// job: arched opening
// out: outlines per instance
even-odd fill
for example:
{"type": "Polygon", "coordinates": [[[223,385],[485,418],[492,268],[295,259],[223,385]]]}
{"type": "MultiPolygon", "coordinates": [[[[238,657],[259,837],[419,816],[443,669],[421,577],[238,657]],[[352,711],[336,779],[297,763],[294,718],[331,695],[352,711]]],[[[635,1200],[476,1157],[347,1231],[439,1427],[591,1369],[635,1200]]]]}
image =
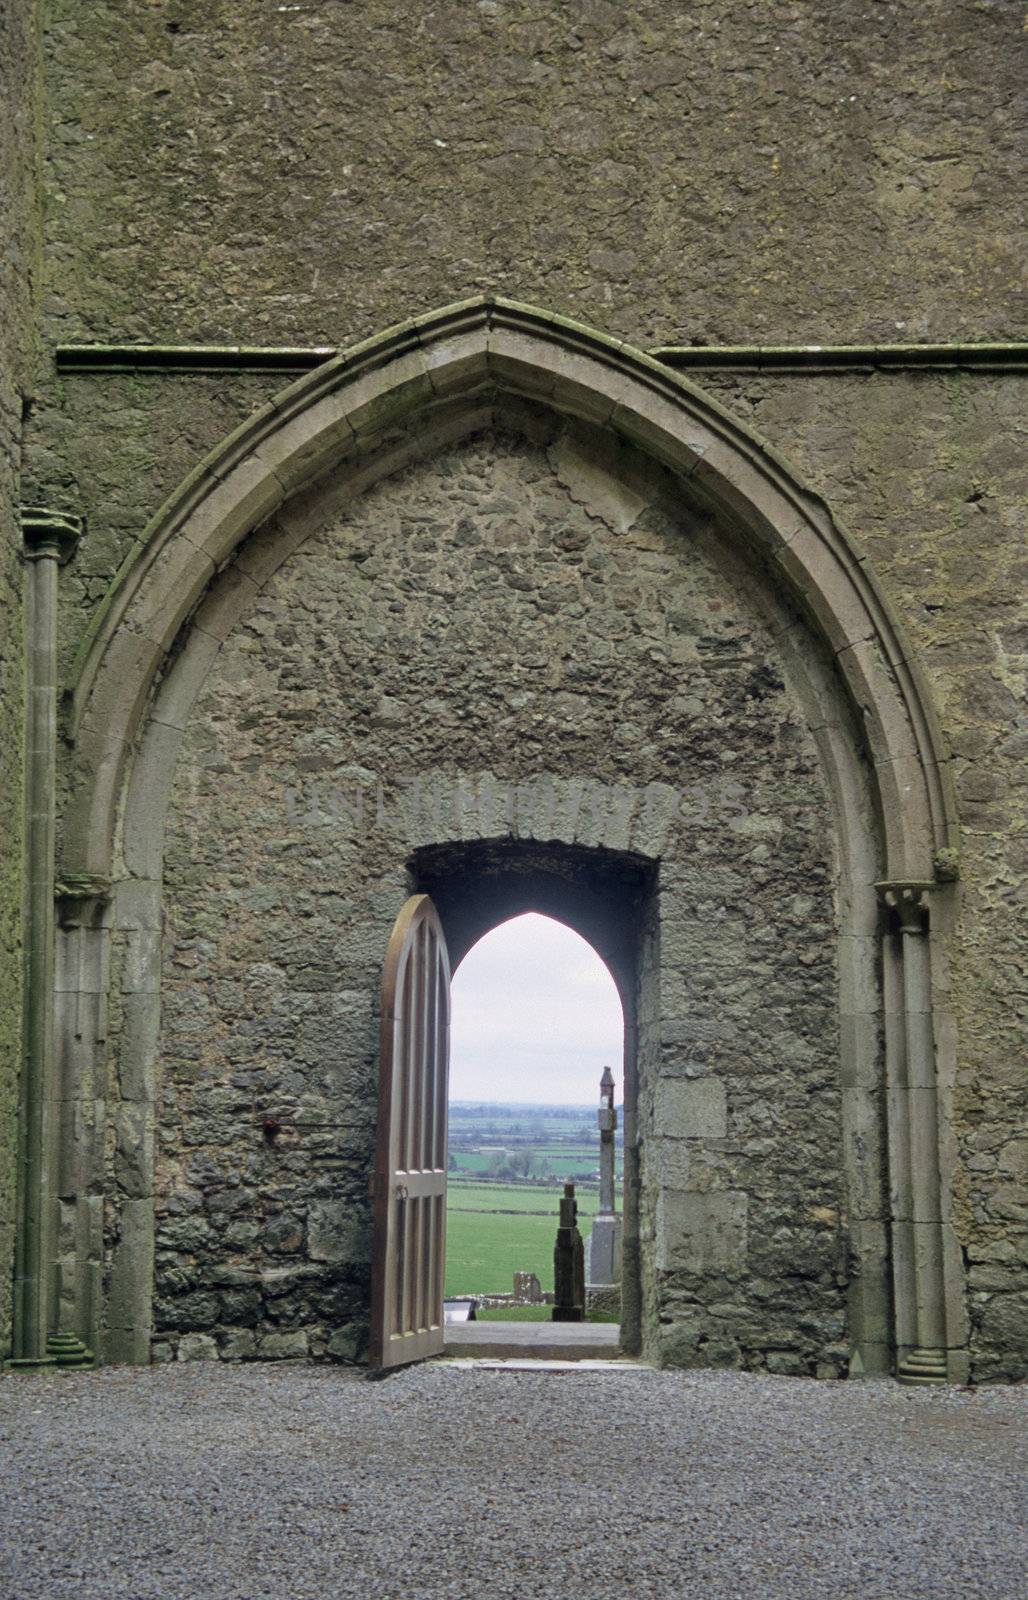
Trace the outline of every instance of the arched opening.
{"type": "Polygon", "coordinates": [[[469,950],[452,979],[446,1277],[451,1323],[460,1326],[473,1306],[477,1322],[531,1324],[554,1319],[554,1242],[564,1185],[573,1185],[583,1249],[584,1287],[583,1320],[609,1327],[620,1321],[624,1051],[624,1014],[614,979],[594,948],[572,928],[550,916],[528,911],[497,925],[469,950]],[[596,1110],[609,1074],[603,1114],[612,1124],[602,1145],[596,1110]]]}
{"type": "MultiPolygon", "coordinates": [[[[639,1055],[642,1048],[655,1049],[652,1019],[657,973],[657,865],[644,855],[605,846],[502,837],[426,846],[414,852],[407,869],[410,886],[433,897],[450,951],[457,1005],[467,976],[474,977],[475,952],[498,952],[495,976],[501,989],[505,970],[509,971],[511,996],[516,1000],[520,986],[509,959],[511,939],[516,950],[521,929],[548,929],[551,946],[585,967],[590,982],[606,997],[602,1026],[589,1047],[599,1055],[605,1046],[616,1077],[619,1120],[617,1199],[620,1222],[620,1291],[616,1298],[622,1347],[633,1354],[643,1347],[643,1293],[640,1249],[640,1176],[638,1130],[639,1055]],[[642,1010],[652,1021],[639,1025],[642,1010]]],[[[599,1079],[606,1061],[579,1057],[573,1069],[577,1095],[598,1153],[599,1079]]],[[[540,1216],[538,1230],[552,1254],[558,1218],[551,1202],[552,1221],[540,1216]]],[[[560,994],[560,977],[550,991],[556,1004],[567,1011],[573,1029],[580,1007],[560,994]]],[[[599,1316],[604,1296],[593,1296],[599,1316]]],[[[505,1031],[501,1020],[494,1037],[505,1031]]]]}
{"type": "MultiPolygon", "coordinates": [[[[626,1017],[625,1319],[634,1276],[628,1258],[644,1142],[647,1264],[634,1315],[662,1360],[711,1356],[714,1330],[695,1332],[696,1271],[752,1289],[758,1360],[778,1319],[758,1295],[786,1280],[805,1303],[819,1281],[827,1304],[806,1361],[839,1325],[840,1278],[848,1282],[849,1343],[865,1370],[958,1371],[965,1339],[947,1149],[935,1138],[935,1113],[944,1127],[953,1041],[944,1015],[932,1036],[930,941],[952,898],[954,822],[930,703],[871,572],[822,504],[772,451],[703,395],[639,353],[528,307],[485,300],[420,318],[321,368],[245,423],[160,511],[96,618],[76,668],[60,879],[65,888],[59,958],[56,1063],[69,1151],[81,1124],[96,1135],[60,1180],[62,1254],[51,1277],[73,1322],[112,1359],[146,1360],[155,1334],[154,1258],[176,1304],[157,1305],[157,1333],[188,1299],[189,1330],[224,1355],[228,1331],[194,1333],[200,1316],[245,1309],[234,1285],[200,1281],[215,1264],[193,1259],[209,1237],[280,1236],[233,1213],[239,1163],[229,1159],[203,1226],[164,1204],[210,1206],[212,1185],[192,1137],[199,1112],[216,1162],[223,1118],[252,1112],[252,1084],[209,1077],[202,1054],[216,1042],[230,1068],[262,1036],[282,1139],[248,1153],[255,1171],[289,1177],[292,1134],[318,1147],[304,1165],[323,1185],[298,1218],[284,1187],[280,1247],[257,1286],[284,1327],[293,1237],[333,1281],[325,1315],[356,1329],[366,1286],[364,1199],[375,1052],[372,1010],[389,928],[411,887],[436,900],[454,962],[496,922],[528,909],[563,917],[595,945],[617,982],[626,1017]],[[489,435],[478,478],[507,474],[479,505],[488,555],[471,556],[462,513],[426,523],[425,484],[431,458],[489,435]],[[796,1129],[809,1133],[813,1109],[821,1118],[802,1160],[819,1181],[832,1152],[844,1202],[796,1207],[796,1129]],[[338,609],[293,666],[290,607],[338,609]],[[405,571],[415,548],[447,559],[431,587],[405,571]],[[565,608],[548,580],[570,570],[582,593],[565,608]],[[469,577],[464,627],[453,628],[454,576],[469,577]],[[780,1236],[798,1214],[805,1233],[785,1260],[780,1236]],[[511,523],[543,484],[532,528],[511,523]],[[585,662],[606,696],[581,692],[585,662]],[[744,728],[748,770],[730,762],[744,728]],[[779,1085],[796,1098],[781,1129],[779,1085]],[[223,734],[248,746],[226,763],[223,734]],[[745,1163],[727,1171],[743,1134],[745,1163]],[[384,692],[383,667],[405,681],[384,692]],[[181,1150],[166,1148],[177,1117],[181,1150]]],[[[450,496],[463,467],[444,460],[434,493],[450,496]]],[[[310,1299],[302,1262],[292,1300],[310,1299]]]]}

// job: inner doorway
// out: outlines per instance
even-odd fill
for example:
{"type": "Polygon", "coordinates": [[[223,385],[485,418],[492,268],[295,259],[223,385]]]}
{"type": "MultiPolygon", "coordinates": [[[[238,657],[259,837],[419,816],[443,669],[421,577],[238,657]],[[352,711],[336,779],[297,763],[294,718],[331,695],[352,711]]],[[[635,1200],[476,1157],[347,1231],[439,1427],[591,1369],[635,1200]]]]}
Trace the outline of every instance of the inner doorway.
{"type": "MultiPolygon", "coordinates": [[[[442,1348],[441,1233],[429,1220],[443,1209],[422,1197],[445,1188],[447,1158],[436,1145],[430,1161],[423,1140],[408,1131],[421,1125],[409,1109],[411,1093],[432,1094],[437,1081],[439,1022],[444,1006],[437,954],[449,973],[486,934],[526,912],[550,917],[582,936],[614,982],[622,1015],[621,1052],[613,1051],[610,1066],[623,1068],[623,1210],[620,1340],[624,1353],[637,1354],[642,1346],[637,1107],[640,1006],[651,1012],[656,920],[656,864],[643,856],[597,847],[507,839],[425,846],[407,863],[412,897],[397,921],[386,960],[383,993],[373,1261],[371,1364],[386,1367],[442,1348]],[[410,1277],[415,1258],[440,1279],[439,1291],[426,1295],[419,1280],[410,1277]],[[425,995],[438,996],[431,1018],[425,1008],[425,995]]],[[[594,1089],[583,1091],[598,1111],[599,1074],[594,1089]]],[[[447,1037],[450,994],[448,978],[445,987],[447,1037]]]]}
{"type": "Polygon", "coordinates": [[[531,910],[501,923],[476,942],[453,975],[452,989],[446,1268],[447,1348],[526,1354],[559,1349],[591,1355],[616,1351],[620,1315],[623,1154],[624,1014],[615,979],[590,942],[561,921],[531,910]],[[578,1231],[561,1235],[570,1282],[555,1279],[554,1249],[563,1203],[566,1222],[571,1199],[578,1231]],[[569,1295],[579,1248],[580,1280],[569,1295]]]}

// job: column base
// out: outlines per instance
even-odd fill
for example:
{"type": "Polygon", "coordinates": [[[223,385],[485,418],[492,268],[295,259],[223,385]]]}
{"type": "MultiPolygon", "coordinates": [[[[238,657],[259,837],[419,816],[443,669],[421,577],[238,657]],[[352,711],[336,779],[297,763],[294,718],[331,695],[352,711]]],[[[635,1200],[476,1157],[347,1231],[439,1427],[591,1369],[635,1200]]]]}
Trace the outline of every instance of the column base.
{"type": "Polygon", "coordinates": [[[915,1348],[910,1350],[897,1366],[896,1377],[898,1382],[908,1385],[922,1385],[946,1383],[948,1378],[946,1352],[941,1349],[915,1348]]]}
{"type": "Polygon", "coordinates": [[[90,1369],[96,1366],[96,1356],[74,1333],[63,1332],[49,1336],[47,1343],[48,1354],[58,1367],[63,1369],[68,1368],[90,1369]]]}
{"type": "Polygon", "coordinates": [[[4,1361],[4,1370],[14,1372],[51,1368],[56,1366],[56,1358],[46,1355],[41,1357],[11,1358],[4,1361]]]}

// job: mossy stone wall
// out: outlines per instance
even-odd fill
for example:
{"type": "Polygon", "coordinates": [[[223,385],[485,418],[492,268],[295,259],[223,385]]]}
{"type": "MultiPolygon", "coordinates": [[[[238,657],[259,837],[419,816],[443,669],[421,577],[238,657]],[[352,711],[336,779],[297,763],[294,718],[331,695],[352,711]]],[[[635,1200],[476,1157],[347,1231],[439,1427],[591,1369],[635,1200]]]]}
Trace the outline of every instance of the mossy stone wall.
{"type": "Polygon", "coordinates": [[[41,222],[38,177],[39,135],[39,42],[35,4],[26,1],[7,9],[0,23],[0,74],[4,108],[0,123],[0,391],[0,1361],[10,1349],[11,1291],[15,1211],[15,1150],[21,1041],[22,954],[21,950],[24,672],[20,506],[22,499],[22,419],[25,399],[31,387],[41,222]]]}
{"type": "Polygon", "coordinates": [[[952,992],[939,998],[956,1016],[959,1044],[954,1114],[961,1161],[956,1199],[958,1231],[967,1255],[974,1373],[978,1379],[1023,1377],[1028,1370],[1028,1218],[1024,1040],[1023,975],[1028,965],[1028,934],[1024,914],[1028,851],[1028,556],[1024,527],[1028,490],[1023,380],[955,372],[948,375],[864,376],[782,379],[705,376],[706,387],[786,449],[864,546],[927,672],[950,750],[962,837],[960,916],[949,949],[952,992]]]}
{"type": "MultiPolygon", "coordinates": [[[[496,290],[564,312],[638,344],[989,340],[1016,336],[1020,240],[1012,111],[1020,81],[1021,11],[1002,0],[844,0],[823,8],[776,0],[530,6],[522,0],[442,4],[416,15],[385,0],[286,7],[230,3],[54,0],[47,12],[47,275],[45,358],[61,340],[347,344],[406,316],[480,290],[496,290]]],[[[1026,654],[1022,385],[1015,375],[955,373],[704,375],[702,382],[796,462],[866,547],[930,678],[953,751],[964,840],[962,915],[950,948],[952,1003],[960,1026],[958,1224],[968,1260],[977,1375],[1022,1376],[1028,1216],[1016,1184],[1024,1168],[1022,1042],[1013,1000],[1026,958],[1017,903],[1026,863],[1024,711],[1026,654]]],[[[29,497],[88,515],[89,537],[63,581],[65,670],[87,619],[149,516],[195,461],[281,382],[264,376],[57,376],[48,361],[31,436],[29,497]]],[[[6,653],[3,732],[19,738],[20,652],[6,653]]],[[[10,328],[29,323],[25,270],[16,279],[10,328]]],[[[21,18],[2,40],[20,74],[21,18]]],[[[1,493],[12,494],[14,456],[3,457],[1,493]]],[[[15,558],[5,544],[0,582],[11,584],[15,558]]],[[[3,424],[16,421],[9,390],[3,391],[3,424]]],[[[32,140],[20,123],[20,173],[32,140]]]]}
{"type": "Polygon", "coordinates": [[[824,7],[787,0],[700,0],[696,3],[529,0],[452,0],[412,8],[390,0],[281,5],[250,0],[54,0],[48,9],[51,70],[50,315],[55,338],[347,343],[432,306],[491,289],[556,310],[643,345],[689,339],[821,342],[1014,335],[1013,300],[1023,252],[1010,200],[1019,162],[1014,99],[1020,87],[1021,12],[1003,0],[836,0],[824,7]]]}

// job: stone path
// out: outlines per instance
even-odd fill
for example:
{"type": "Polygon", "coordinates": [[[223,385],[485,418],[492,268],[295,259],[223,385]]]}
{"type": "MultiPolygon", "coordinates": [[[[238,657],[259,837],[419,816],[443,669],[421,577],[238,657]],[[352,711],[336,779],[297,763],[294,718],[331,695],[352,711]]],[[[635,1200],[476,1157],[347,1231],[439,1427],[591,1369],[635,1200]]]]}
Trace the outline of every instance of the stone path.
{"type": "Polygon", "coordinates": [[[193,1364],[0,1378],[0,1594],[27,1600],[531,1600],[1010,1600],[1023,1593],[1027,1391],[905,1390],[885,1381],[838,1383],[726,1373],[661,1373],[640,1367],[480,1370],[442,1361],[371,1384],[354,1372],[321,1366],[193,1364]]]}
{"type": "Polygon", "coordinates": [[[525,1359],[538,1356],[544,1359],[568,1360],[611,1357],[617,1354],[620,1332],[617,1324],[589,1323],[524,1323],[484,1320],[446,1326],[445,1347],[447,1355],[470,1357],[481,1355],[525,1359]]]}

